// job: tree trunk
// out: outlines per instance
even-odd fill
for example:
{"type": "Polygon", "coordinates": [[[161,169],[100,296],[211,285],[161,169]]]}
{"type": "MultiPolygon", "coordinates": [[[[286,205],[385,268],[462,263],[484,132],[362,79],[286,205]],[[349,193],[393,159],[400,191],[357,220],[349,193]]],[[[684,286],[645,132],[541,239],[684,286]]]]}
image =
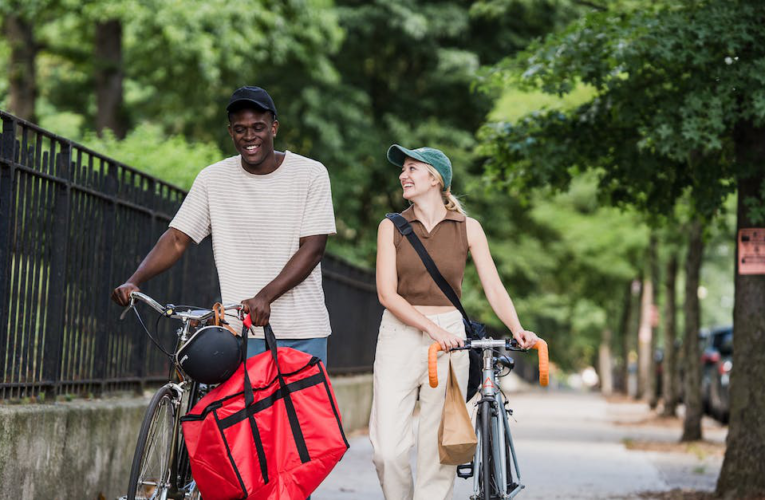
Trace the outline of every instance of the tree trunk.
{"type": "Polygon", "coordinates": [[[656,305],[659,300],[659,285],[660,281],[659,264],[657,254],[657,240],[655,234],[652,234],[650,239],[649,256],[649,269],[653,286],[653,292],[650,307],[650,312],[649,323],[651,330],[651,337],[649,345],[649,351],[648,362],[649,366],[648,375],[648,401],[651,409],[655,409],[658,404],[658,397],[659,391],[657,386],[656,365],[656,357],[655,357],[657,342],[658,310],[656,305]]]}
{"type": "MultiPolygon", "coordinates": [[[[765,275],[739,275],[736,268],[735,283],[733,369],[731,373],[730,398],[730,420],[726,452],[717,488],[717,492],[728,498],[765,498],[765,437],[765,334],[765,315],[762,310],[765,299],[765,275]]],[[[749,175],[740,175],[738,182],[738,201],[737,228],[765,227],[765,221],[754,217],[746,203],[755,200],[760,207],[765,201],[761,188],[765,179],[763,168],[765,161],[765,130],[746,124],[737,128],[736,139],[736,159],[739,164],[747,166],[749,175]]]]}
{"type": "Polygon", "coordinates": [[[653,285],[649,266],[648,275],[644,278],[642,290],[640,311],[641,311],[639,331],[638,332],[638,384],[637,399],[647,399],[649,395],[650,385],[650,371],[652,354],[651,351],[651,344],[652,332],[651,321],[653,298],[653,285]]]}
{"type": "Polygon", "coordinates": [[[10,112],[19,117],[29,121],[36,122],[35,105],[37,94],[36,69],[35,64],[38,48],[35,42],[33,28],[31,24],[16,15],[10,14],[5,17],[3,30],[11,48],[8,76],[9,84],[9,104],[10,112]]]}
{"type": "Polygon", "coordinates": [[[702,439],[701,419],[703,415],[701,398],[699,341],[700,313],[698,294],[699,282],[703,251],[703,227],[700,219],[696,218],[691,223],[689,235],[688,253],[686,263],[686,278],[684,311],[685,321],[684,347],[685,351],[685,389],[684,394],[685,410],[684,427],[681,441],[693,441],[702,439]]]}
{"type": "Polygon", "coordinates": [[[626,288],[624,297],[620,331],[622,336],[622,353],[621,380],[619,386],[619,390],[625,394],[629,394],[629,355],[631,347],[630,336],[631,329],[632,305],[633,294],[632,291],[633,286],[632,282],[628,282],[626,288]]]}
{"type": "Polygon", "coordinates": [[[677,365],[675,352],[676,332],[676,281],[678,265],[677,253],[672,252],[666,267],[665,288],[666,293],[664,327],[664,351],[662,377],[662,395],[664,403],[663,416],[672,417],[676,416],[677,396],[675,375],[677,365]]]}
{"type": "Polygon", "coordinates": [[[602,395],[610,396],[613,392],[613,373],[611,345],[612,339],[612,333],[610,329],[604,328],[601,335],[601,341],[599,349],[599,373],[601,388],[602,395]]]}
{"type": "Polygon", "coordinates": [[[126,129],[123,117],[123,84],[122,43],[122,29],[121,22],[117,20],[108,20],[96,24],[95,48],[95,58],[94,62],[97,106],[96,129],[100,136],[105,129],[111,129],[118,138],[124,138],[126,129]]]}
{"type": "Polygon", "coordinates": [[[642,319],[642,306],[644,290],[643,281],[643,273],[633,282],[633,293],[636,297],[632,309],[638,313],[634,315],[633,323],[631,326],[631,342],[634,349],[635,356],[633,358],[635,364],[633,366],[632,380],[630,382],[630,388],[631,396],[638,400],[641,396],[639,392],[639,372],[638,368],[639,360],[638,338],[642,319]]]}

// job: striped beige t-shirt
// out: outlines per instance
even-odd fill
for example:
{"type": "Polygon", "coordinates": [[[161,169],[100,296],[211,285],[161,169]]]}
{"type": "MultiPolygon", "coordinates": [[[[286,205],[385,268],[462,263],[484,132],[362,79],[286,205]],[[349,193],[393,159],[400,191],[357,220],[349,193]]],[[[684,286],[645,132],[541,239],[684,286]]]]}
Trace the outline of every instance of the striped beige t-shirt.
{"type": "MultiPolygon", "coordinates": [[[[336,232],[328,170],[319,162],[287,151],[281,167],[268,175],[249,174],[241,165],[241,156],[235,156],[207,167],[198,175],[188,195],[170,225],[186,234],[197,243],[211,235],[223,303],[236,302],[253,297],[279,274],[299,247],[299,238],[318,234],[332,234],[336,232]]],[[[322,287],[321,270],[319,264],[304,281],[272,303],[270,321],[277,338],[301,339],[329,336],[331,330],[322,287]]],[[[255,328],[255,336],[263,337],[262,328],[255,328]]],[[[234,328],[241,329],[241,324],[237,322],[234,328]]]]}

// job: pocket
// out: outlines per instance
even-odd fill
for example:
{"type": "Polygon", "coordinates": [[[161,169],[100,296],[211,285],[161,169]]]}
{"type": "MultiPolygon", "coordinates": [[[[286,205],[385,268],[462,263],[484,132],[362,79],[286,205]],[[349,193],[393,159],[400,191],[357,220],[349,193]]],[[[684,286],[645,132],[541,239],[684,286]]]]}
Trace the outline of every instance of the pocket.
{"type": "Polygon", "coordinates": [[[378,341],[389,339],[393,338],[396,334],[398,330],[396,325],[389,321],[383,320],[379,326],[378,335],[378,341]]]}
{"type": "Polygon", "coordinates": [[[449,332],[462,338],[462,339],[466,339],[466,331],[463,320],[461,315],[449,322],[443,327],[449,332]]]}

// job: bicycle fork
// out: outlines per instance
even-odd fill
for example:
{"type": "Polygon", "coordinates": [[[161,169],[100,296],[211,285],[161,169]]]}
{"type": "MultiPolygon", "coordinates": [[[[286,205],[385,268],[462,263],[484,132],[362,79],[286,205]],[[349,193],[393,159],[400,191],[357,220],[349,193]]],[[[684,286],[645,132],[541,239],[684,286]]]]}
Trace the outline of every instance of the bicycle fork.
{"type": "Polygon", "coordinates": [[[511,462],[515,472],[515,477],[516,481],[510,484],[511,491],[507,492],[508,482],[513,477],[507,478],[506,475],[509,468],[505,466],[502,470],[504,498],[512,499],[525,487],[521,481],[521,475],[511,434],[508,416],[509,411],[504,407],[505,401],[499,392],[497,406],[502,417],[498,419],[504,431],[498,434],[504,436],[510,452],[511,457],[506,457],[506,447],[500,444],[499,447],[503,465],[507,464],[507,460],[511,458],[511,462]]]}
{"type": "MultiPolygon", "coordinates": [[[[490,351],[483,351],[483,381],[481,389],[482,398],[479,402],[479,409],[490,412],[489,425],[487,429],[482,428],[480,411],[478,415],[476,426],[480,433],[490,432],[491,438],[493,470],[497,488],[498,498],[504,500],[514,498],[524,487],[521,483],[520,471],[510,430],[508,414],[502,394],[498,389],[493,364],[493,357],[490,351]],[[511,458],[517,481],[510,485],[512,489],[508,493],[508,483],[512,476],[508,478],[509,471],[508,462],[511,458]],[[507,449],[509,449],[511,457],[507,457],[507,449]]],[[[474,464],[481,464],[481,468],[490,466],[482,463],[483,451],[482,452],[483,440],[479,434],[475,457],[473,462],[474,486],[474,494],[471,498],[477,499],[480,488],[479,482],[480,472],[474,464]]],[[[492,485],[488,484],[482,487],[490,489],[492,485]]]]}
{"type": "Polygon", "coordinates": [[[177,484],[178,478],[176,473],[178,462],[178,451],[180,435],[180,420],[184,389],[175,383],[169,383],[168,386],[174,391],[173,405],[175,410],[174,415],[173,432],[171,440],[170,453],[168,459],[169,469],[168,467],[169,476],[165,480],[158,500],[178,499],[182,499],[186,496],[182,491],[179,496],[179,489],[177,484]]]}

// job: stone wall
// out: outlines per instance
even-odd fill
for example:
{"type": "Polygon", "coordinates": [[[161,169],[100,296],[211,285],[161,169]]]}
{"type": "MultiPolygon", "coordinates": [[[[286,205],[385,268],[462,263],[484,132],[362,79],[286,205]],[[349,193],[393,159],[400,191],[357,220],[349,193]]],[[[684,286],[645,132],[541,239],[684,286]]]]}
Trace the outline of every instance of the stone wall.
{"type": "MultiPolygon", "coordinates": [[[[98,500],[102,498],[113,500],[125,494],[137,436],[149,398],[112,398],[93,401],[79,401],[52,404],[0,405],[0,499],[29,500],[98,500]]],[[[348,432],[367,426],[372,398],[372,375],[366,374],[346,377],[333,377],[332,382],[343,419],[344,429],[348,432]]]]}

